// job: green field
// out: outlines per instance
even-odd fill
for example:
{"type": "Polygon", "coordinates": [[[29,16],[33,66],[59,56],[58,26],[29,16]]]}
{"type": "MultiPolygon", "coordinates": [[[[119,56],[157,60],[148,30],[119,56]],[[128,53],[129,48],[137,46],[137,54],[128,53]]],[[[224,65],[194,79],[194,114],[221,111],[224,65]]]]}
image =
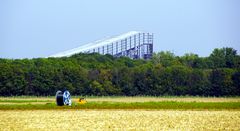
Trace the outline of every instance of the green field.
{"type": "Polygon", "coordinates": [[[76,99],[82,97],[74,96],[71,101],[73,101],[72,106],[56,106],[55,101],[55,97],[0,97],[0,110],[34,110],[34,109],[38,110],[45,109],[43,110],[56,109],[145,109],[166,110],[170,110],[168,109],[175,110],[240,110],[240,97],[231,97],[227,98],[223,97],[215,98],[217,97],[145,97],[141,96],[135,97],[92,97],[94,96],[85,97],[88,103],[84,104],[79,104],[76,99]]]}

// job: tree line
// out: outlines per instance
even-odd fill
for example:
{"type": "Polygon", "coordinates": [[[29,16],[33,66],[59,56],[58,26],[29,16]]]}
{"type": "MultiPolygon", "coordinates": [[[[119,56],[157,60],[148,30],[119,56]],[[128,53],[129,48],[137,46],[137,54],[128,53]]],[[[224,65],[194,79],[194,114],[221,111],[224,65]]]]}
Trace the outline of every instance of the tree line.
{"type": "Polygon", "coordinates": [[[96,53],[88,54],[77,54],[70,57],[54,58],[13,59],[0,59],[0,96],[32,95],[42,96],[49,95],[55,95],[56,90],[69,90],[74,95],[124,95],[128,96],[143,95],[150,95],[154,96],[167,95],[217,96],[240,96],[240,57],[235,49],[227,47],[226,48],[214,49],[208,57],[199,57],[197,54],[189,53],[182,56],[177,56],[171,52],[165,51],[154,53],[151,60],[135,60],[125,57],[116,58],[110,55],[101,55],[96,53]]]}

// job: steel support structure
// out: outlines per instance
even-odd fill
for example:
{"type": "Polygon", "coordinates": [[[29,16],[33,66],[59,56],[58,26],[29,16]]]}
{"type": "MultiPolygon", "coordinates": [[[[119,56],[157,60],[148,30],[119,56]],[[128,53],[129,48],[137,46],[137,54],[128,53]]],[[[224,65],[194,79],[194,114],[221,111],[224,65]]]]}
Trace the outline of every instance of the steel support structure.
{"type": "Polygon", "coordinates": [[[134,35],[112,43],[111,43],[86,51],[85,52],[105,54],[109,54],[115,56],[115,57],[119,57],[123,56],[128,57],[132,59],[151,59],[153,52],[153,34],[147,33],[139,33],[134,35]],[[101,51],[98,50],[101,49],[101,51]]]}
{"type": "Polygon", "coordinates": [[[128,57],[132,59],[149,59],[152,57],[153,49],[153,34],[151,33],[146,33],[135,31],[131,31],[121,35],[101,40],[100,40],[86,44],[76,48],[62,52],[49,56],[50,57],[66,57],[71,56],[75,54],[82,53],[91,53],[108,54],[112,55],[116,57],[121,57],[123,56],[128,57]]]}

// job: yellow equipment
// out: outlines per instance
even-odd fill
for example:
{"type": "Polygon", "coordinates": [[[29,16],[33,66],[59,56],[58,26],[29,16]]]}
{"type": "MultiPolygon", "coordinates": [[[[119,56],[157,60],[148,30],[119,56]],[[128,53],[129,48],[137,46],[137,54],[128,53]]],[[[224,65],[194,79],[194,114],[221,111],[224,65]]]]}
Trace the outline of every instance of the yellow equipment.
{"type": "Polygon", "coordinates": [[[80,104],[84,104],[88,102],[84,99],[86,98],[79,98],[78,103],[80,104]]]}

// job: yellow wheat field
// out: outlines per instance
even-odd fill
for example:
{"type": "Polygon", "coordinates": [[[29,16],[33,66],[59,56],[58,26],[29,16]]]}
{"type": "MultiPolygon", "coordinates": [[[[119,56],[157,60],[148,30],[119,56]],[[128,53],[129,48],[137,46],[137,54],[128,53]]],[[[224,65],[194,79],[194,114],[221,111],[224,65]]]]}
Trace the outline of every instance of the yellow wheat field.
{"type": "Polygon", "coordinates": [[[205,130],[240,130],[240,111],[171,111],[163,110],[165,111],[131,110],[41,110],[25,111],[15,110],[11,111],[0,111],[0,130],[205,130]]]}

